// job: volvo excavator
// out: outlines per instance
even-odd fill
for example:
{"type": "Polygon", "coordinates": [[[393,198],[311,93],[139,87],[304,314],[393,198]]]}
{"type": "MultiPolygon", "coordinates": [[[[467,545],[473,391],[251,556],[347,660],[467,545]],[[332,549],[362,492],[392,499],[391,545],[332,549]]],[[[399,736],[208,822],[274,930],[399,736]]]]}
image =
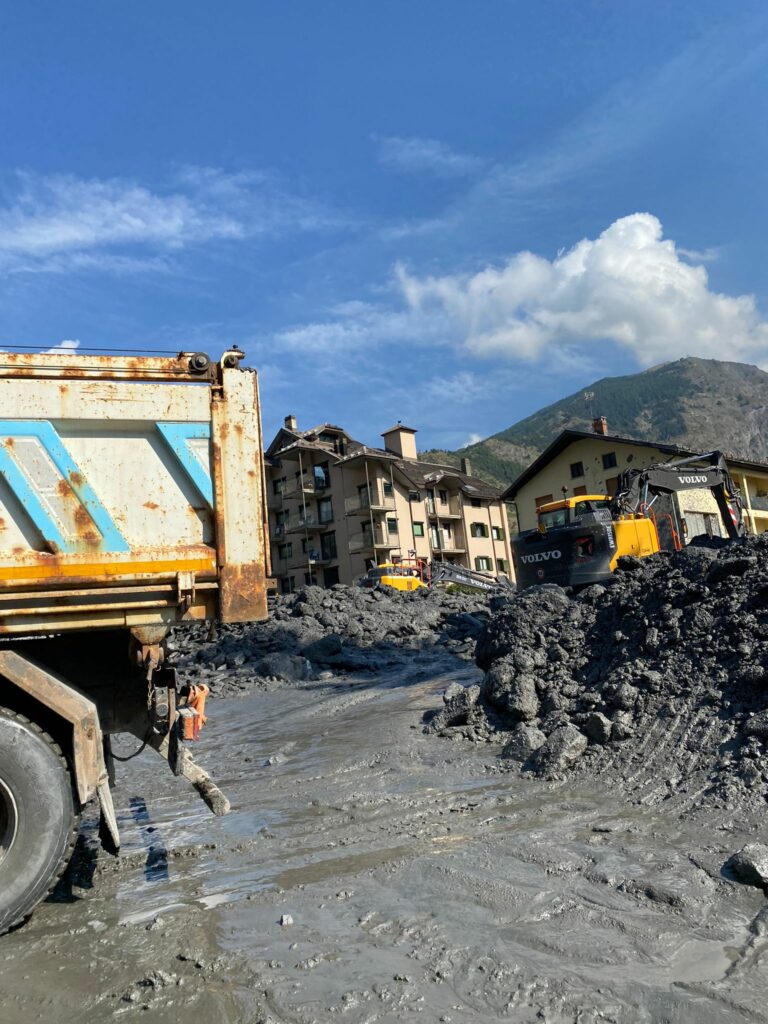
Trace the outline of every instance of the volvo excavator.
{"type": "Polygon", "coordinates": [[[545,583],[580,588],[609,578],[621,556],[645,557],[663,550],[680,550],[686,541],[688,529],[674,496],[679,492],[706,489],[712,493],[728,537],[736,541],[745,535],[742,499],[720,451],[715,451],[680,460],[625,470],[618,476],[616,494],[566,496],[537,508],[538,527],[521,533],[512,539],[512,551],[518,589],[545,583]]]}

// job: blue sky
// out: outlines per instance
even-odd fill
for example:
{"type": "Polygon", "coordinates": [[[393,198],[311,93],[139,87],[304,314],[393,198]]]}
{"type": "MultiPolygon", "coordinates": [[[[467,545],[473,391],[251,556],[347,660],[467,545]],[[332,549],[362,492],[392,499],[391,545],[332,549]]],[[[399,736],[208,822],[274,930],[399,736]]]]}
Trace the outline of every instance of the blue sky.
{"type": "Polygon", "coordinates": [[[396,419],[419,428],[418,445],[454,447],[497,431],[603,375],[626,373],[688,354],[768,364],[768,288],[765,281],[768,15],[764,1],[723,4],[721,0],[525,0],[292,3],[72,3],[5,4],[0,24],[0,346],[77,340],[83,346],[219,351],[238,342],[261,374],[265,429],[270,435],[289,411],[305,426],[330,419],[371,444],[396,419]]]}

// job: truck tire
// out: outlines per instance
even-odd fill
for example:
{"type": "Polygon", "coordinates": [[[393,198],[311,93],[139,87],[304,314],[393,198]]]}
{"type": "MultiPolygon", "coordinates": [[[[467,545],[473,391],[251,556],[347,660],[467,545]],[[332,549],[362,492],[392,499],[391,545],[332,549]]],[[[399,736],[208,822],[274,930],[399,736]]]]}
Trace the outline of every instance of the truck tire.
{"type": "Polygon", "coordinates": [[[41,728],[21,715],[0,706],[0,935],[21,922],[54,887],[68,862],[75,842],[77,821],[69,770],[59,747],[41,728]]]}

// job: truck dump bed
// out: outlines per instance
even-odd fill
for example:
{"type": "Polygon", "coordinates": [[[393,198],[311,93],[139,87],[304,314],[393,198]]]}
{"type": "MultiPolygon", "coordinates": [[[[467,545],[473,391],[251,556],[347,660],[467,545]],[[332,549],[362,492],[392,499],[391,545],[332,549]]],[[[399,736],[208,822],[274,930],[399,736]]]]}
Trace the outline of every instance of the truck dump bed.
{"type": "Polygon", "coordinates": [[[229,622],[265,619],[269,545],[265,542],[265,489],[257,377],[254,371],[240,369],[241,351],[226,352],[218,365],[199,353],[181,353],[176,358],[0,353],[0,635],[42,635],[68,630],[121,627],[162,632],[178,620],[214,618],[229,622]]]}

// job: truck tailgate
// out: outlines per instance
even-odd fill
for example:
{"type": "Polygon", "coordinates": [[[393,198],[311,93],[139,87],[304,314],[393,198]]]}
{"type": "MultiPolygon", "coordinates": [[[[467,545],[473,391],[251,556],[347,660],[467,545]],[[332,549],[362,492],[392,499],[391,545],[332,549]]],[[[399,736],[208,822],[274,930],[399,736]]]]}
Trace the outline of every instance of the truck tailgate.
{"type": "Polygon", "coordinates": [[[191,352],[168,358],[0,353],[0,635],[39,634],[68,629],[131,627],[163,629],[181,619],[217,618],[230,622],[266,618],[266,576],[268,572],[262,439],[256,373],[240,368],[241,352],[226,352],[219,365],[191,352]]]}

